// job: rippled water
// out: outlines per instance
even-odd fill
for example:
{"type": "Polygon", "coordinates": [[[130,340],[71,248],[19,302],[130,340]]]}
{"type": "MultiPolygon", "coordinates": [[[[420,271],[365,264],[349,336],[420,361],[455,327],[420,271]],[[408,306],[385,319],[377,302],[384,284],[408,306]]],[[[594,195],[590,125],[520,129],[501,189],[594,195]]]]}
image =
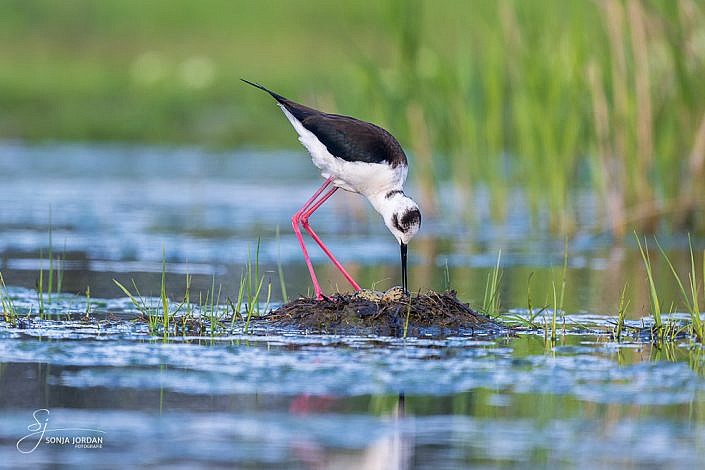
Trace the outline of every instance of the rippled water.
{"type": "MultiPolygon", "coordinates": [[[[66,313],[46,319],[22,319],[14,326],[0,321],[0,443],[0,461],[9,467],[56,463],[104,468],[120,465],[206,465],[266,468],[463,468],[471,465],[492,468],[664,466],[670,468],[695,468],[705,462],[705,356],[686,342],[659,347],[629,338],[618,344],[606,333],[610,318],[570,316],[567,323],[580,324],[582,332],[566,333],[553,345],[538,334],[420,338],[315,335],[258,324],[246,335],[240,322],[225,334],[212,337],[174,336],[168,340],[150,335],[146,323],[127,320],[133,309],[128,299],[93,299],[92,320],[65,319],[66,313]],[[71,434],[53,429],[78,428],[91,430],[73,434],[103,437],[100,450],[42,441],[32,452],[37,436],[17,442],[32,432],[33,412],[49,419],[45,436],[71,434]]],[[[66,295],[53,308],[80,315],[85,309],[85,299],[66,295]]],[[[31,301],[32,291],[12,290],[14,299],[31,301]]]]}
{"type": "MultiPolygon", "coordinates": [[[[246,335],[240,322],[215,335],[155,337],[111,279],[134,280],[145,295],[158,294],[163,255],[167,261],[169,295],[177,299],[183,295],[186,271],[194,276],[194,293],[217,282],[232,296],[248,253],[262,236],[260,260],[273,279],[275,303],[280,300],[275,264],[281,261],[290,295],[307,291],[309,282],[287,220],[320,181],[302,153],[244,152],[222,154],[193,149],[138,148],[49,145],[31,147],[3,142],[0,151],[0,268],[20,317],[15,325],[0,320],[0,467],[55,466],[117,467],[138,466],[289,468],[613,468],[632,467],[697,468],[705,463],[705,392],[703,352],[685,341],[657,347],[636,335],[617,343],[609,336],[619,292],[628,279],[633,288],[631,327],[640,327],[649,300],[642,295],[638,256],[629,244],[614,245],[608,237],[583,230],[570,239],[565,331],[554,345],[540,333],[409,338],[321,335],[255,323],[246,335]],[[46,274],[50,219],[53,255],[65,257],[63,293],[44,300],[48,319],[36,317],[40,302],[33,288],[41,265],[46,274]],[[102,448],[76,448],[75,444],[38,440],[42,437],[102,437],[102,448]],[[83,294],[90,285],[90,305],[83,294]],[[81,320],[88,308],[92,318],[81,320]]],[[[475,208],[474,223],[459,217],[427,218],[421,238],[412,247],[411,286],[443,288],[446,262],[452,283],[470,303],[482,298],[486,276],[501,248],[504,262],[503,306],[525,309],[528,277],[533,271],[532,297],[540,306],[563,260],[563,241],[532,227],[520,196],[504,222],[491,218],[488,205],[475,208]]],[[[363,284],[393,285],[398,274],[396,242],[355,195],[338,195],[314,217],[319,232],[363,284]]],[[[327,290],[343,284],[312,249],[327,290]]],[[[663,241],[678,263],[682,239],[663,241]]],[[[448,189],[442,203],[450,209],[461,205],[448,189]]],[[[589,194],[585,199],[585,214],[592,214],[589,194]]]]}

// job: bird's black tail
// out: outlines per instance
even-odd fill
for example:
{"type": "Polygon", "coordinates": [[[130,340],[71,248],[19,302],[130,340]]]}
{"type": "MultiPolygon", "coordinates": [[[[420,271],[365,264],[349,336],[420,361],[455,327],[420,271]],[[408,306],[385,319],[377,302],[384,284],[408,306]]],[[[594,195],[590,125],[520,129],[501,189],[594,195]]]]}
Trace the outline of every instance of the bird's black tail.
{"type": "Polygon", "coordinates": [[[268,89],[262,85],[260,84],[249,81],[243,78],[240,80],[250,85],[260,89],[270,94],[273,98],[279,102],[279,103],[284,104],[289,101],[288,99],[268,89]]]}

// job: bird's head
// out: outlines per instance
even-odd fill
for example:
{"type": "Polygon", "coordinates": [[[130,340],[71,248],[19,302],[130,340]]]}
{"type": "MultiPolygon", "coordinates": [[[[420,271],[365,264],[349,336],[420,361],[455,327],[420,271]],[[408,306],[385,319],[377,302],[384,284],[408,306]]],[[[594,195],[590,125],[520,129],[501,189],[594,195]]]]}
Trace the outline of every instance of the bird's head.
{"type": "Polygon", "coordinates": [[[407,266],[407,246],[409,242],[416,234],[420,228],[421,220],[421,215],[420,210],[415,201],[407,197],[402,191],[387,193],[391,196],[387,198],[384,204],[385,208],[382,212],[385,224],[395,237],[400,244],[401,256],[402,280],[402,287],[404,292],[408,292],[407,266]]]}
{"type": "Polygon", "coordinates": [[[377,211],[381,214],[386,226],[396,238],[400,246],[401,254],[402,276],[402,286],[404,291],[407,292],[407,246],[409,242],[416,234],[420,228],[421,220],[421,215],[420,210],[415,201],[405,195],[402,190],[396,189],[384,193],[380,193],[370,197],[370,201],[377,211]]]}
{"type": "Polygon", "coordinates": [[[406,245],[416,234],[420,228],[421,220],[421,214],[418,206],[415,201],[408,197],[403,192],[400,191],[388,193],[389,197],[386,196],[380,212],[387,227],[401,245],[406,245]]]}

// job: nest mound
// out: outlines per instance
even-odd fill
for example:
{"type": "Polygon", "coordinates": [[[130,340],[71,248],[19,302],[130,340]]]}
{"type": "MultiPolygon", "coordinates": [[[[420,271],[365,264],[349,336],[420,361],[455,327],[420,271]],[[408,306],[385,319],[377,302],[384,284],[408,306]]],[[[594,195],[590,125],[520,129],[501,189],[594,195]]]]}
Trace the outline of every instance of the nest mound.
{"type": "Polygon", "coordinates": [[[264,317],[266,321],[276,325],[303,328],[325,333],[349,334],[372,333],[397,336],[404,334],[415,336],[433,334],[473,334],[479,330],[489,333],[504,330],[501,326],[488,317],[478,313],[457,299],[455,291],[433,292],[405,295],[400,288],[393,288],[385,293],[365,290],[350,294],[338,294],[320,301],[313,298],[300,298],[292,301],[271,312],[264,317]]]}

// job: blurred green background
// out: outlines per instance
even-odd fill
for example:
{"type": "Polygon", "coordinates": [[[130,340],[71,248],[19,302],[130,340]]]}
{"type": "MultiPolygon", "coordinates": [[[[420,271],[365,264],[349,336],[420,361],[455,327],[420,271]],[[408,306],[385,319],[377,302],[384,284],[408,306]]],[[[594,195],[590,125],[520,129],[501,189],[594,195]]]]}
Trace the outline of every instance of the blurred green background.
{"type": "Polygon", "coordinates": [[[512,191],[520,188],[535,213],[547,212],[553,231],[570,234],[580,227],[580,192],[585,190],[598,201],[599,212],[588,225],[620,236],[633,230],[703,231],[705,156],[705,6],[698,0],[391,1],[387,2],[311,0],[307,1],[73,0],[7,0],[0,3],[0,138],[13,139],[195,144],[221,148],[298,146],[292,131],[263,95],[239,82],[240,76],[263,83],[287,97],[327,111],[343,113],[381,124],[398,137],[412,159],[412,172],[427,212],[434,212],[440,180],[453,179],[470,217],[477,189],[489,193],[495,216],[503,217],[512,191]]]}

